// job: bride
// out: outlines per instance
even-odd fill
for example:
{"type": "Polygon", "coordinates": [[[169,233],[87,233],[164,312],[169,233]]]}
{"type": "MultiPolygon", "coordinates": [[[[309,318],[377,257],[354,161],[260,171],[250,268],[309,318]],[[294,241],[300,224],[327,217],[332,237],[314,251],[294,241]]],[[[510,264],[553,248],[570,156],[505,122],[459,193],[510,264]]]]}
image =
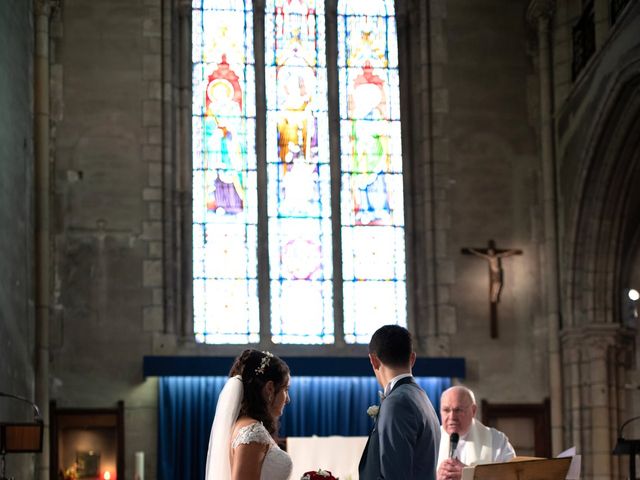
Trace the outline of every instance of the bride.
{"type": "Polygon", "coordinates": [[[284,407],[289,401],[288,391],[290,378],[289,369],[285,362],[271,353],[247,349],[234,361],[228,380],[219,396],[210,437],[205,480],[288,480],[292,470],[292,461],[288,454],[279,448],[276,442],[279,418],[282,414],[284,407]]]}

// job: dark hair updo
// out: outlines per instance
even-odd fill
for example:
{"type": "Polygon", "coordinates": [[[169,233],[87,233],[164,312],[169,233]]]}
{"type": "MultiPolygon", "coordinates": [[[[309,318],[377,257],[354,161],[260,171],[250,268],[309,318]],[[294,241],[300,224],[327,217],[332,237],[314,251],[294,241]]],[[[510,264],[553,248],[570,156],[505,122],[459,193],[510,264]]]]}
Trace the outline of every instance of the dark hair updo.
{"type": "Polygon", "coordinates": [[[269,411],[268,404],[263,395],[263,388],[271,380],[274,385],[274,394],[279,393],[285,386],[290,370],[285,362],[273,354],[252,349],[246,349],[236,358],[228,376],[232,377],[237,375],[241,376],[244,390],[240,412],[239,416],[247,416],[261,421],[270,434],[275,435],[278,429],[278,418],[273,418],[269,411]]]}

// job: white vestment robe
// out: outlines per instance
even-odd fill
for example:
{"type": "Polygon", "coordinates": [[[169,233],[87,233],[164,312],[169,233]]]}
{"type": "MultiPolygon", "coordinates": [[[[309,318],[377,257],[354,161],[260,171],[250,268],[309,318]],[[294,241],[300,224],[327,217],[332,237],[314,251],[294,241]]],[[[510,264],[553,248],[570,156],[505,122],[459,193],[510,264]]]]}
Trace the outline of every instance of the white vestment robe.
{"type": "MultiPolygon", "coordinates": [[[[507,437],[501,432],[493,428],[487,427],[474,418],[468,432],[463,436],[461,436],[457,447],[454,453],[454,457],[459,459],[462,463],[468,466],[473,466],[483,464],[505,462],[514,457],[515,452],[507,437]]],[[[450,438],[441,426],[441,438],[438,459],[438,467],[449,455],[450,438]]]]}

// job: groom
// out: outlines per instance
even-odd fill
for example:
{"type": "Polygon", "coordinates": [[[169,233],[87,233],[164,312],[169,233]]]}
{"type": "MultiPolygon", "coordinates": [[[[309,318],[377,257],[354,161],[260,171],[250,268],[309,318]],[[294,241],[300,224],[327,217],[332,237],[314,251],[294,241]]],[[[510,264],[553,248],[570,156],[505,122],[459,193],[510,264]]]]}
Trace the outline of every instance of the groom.
{"type": "Polygon", "coordinates": [[[395,325],[388,325],[382,327],[375,332],[369,344],[369,358],[378,382],[384,389],[384,397],[374,426],[360,461],[359,468],[359,480],[435,480],[440,434],[439,422],[432,405],[426,394],[417,384],[410,373],[417,356],[413,350],[411,334],[405,328],[395,325]]]}

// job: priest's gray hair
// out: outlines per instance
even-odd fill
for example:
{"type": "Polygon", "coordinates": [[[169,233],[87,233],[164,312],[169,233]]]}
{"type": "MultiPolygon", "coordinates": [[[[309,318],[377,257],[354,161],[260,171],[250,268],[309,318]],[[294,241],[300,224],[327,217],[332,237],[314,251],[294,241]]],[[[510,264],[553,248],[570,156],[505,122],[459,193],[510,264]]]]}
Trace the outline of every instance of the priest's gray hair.
{"type": "Polygon", "coordinates": [[[476,405],[476,401],[475,396],[472,390],[463,385],[456,385],[447,389],[443,392],[441,397],[444,397],[445,394],[456,391],[458,392],[462,392],[468,396],[472,403],[472,405],[476,405]]]}

